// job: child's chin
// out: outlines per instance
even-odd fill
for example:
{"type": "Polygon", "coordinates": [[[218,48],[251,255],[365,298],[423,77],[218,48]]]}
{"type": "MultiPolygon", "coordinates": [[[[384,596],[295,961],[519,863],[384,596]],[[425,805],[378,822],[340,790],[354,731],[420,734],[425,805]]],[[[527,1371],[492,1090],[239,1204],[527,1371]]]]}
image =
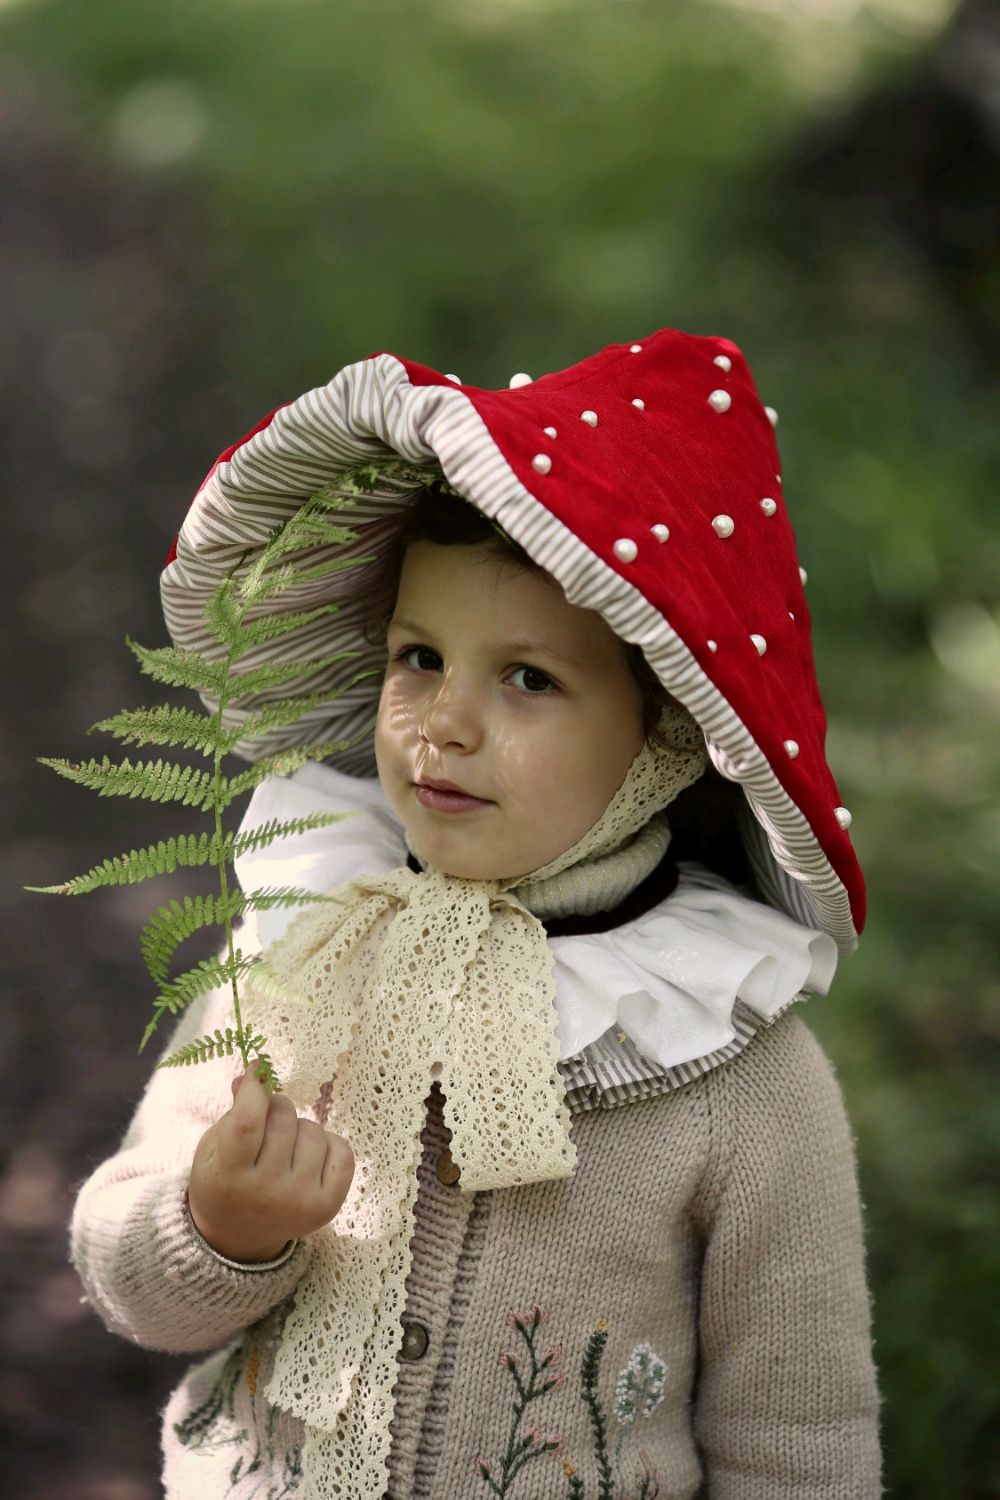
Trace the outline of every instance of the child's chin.
{"type": "Polygon", "coordinates": [[[476,854],[463,854],[453,849],[435,848],[430,840],[423,839],[418,842],[411,836],[410,845],[422,866],[429,866],[441,873],[452,877],[473,880],[503,880],[507,878],[504,871],[491,866],[476,854]]]}

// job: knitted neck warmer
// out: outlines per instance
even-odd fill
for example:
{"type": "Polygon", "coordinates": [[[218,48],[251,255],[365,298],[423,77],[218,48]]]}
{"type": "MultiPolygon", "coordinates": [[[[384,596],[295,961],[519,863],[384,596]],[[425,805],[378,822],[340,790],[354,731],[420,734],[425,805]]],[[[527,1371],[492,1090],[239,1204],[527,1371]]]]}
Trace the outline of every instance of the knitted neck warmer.
{"type": "Polygon", "coordinates": [[[428,867],[419,875],[406,868],[350,882],[298,917],[251,975],[254,1026],[265,1034],[277,1070],[297,1107],[311,1108],[334,1070],[327,1127],[349,1140],[357,1163],[349,1195],[334,1221],[314,1237],[313,1253],[284,1326],[267,1394],[271,1402],[305,1422],[303,1500],[340,1496],[379,1500],[385,1493],[393,1401],[426,1096],[433,1076],[440,1076],[452,1155],[461,1167],[460,1191],[481,1191],[571,1175],[577,1161],[558,1063],[551,957],[538,915],[607,908],[654,866],[670,841],[664,810],[708,763],[702,735],[684,709],[665,709],[659,728],[667,748],[645,744],[598,822],[572,847],[526,879],[472,882],[428,867]]]}

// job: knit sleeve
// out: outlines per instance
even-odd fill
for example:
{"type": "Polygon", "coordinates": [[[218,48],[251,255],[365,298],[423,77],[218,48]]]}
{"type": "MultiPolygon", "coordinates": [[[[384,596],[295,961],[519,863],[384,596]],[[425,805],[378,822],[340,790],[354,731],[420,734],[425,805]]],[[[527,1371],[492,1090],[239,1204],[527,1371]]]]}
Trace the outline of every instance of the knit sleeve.
{"type": "MultiPolygon", "coordinates": [[[[232,1106],[231,1080],[243,1072],[239,1055],[191,1066],[154,1072],[118,1152],[94,1171],[79,1190],[71,1222],[70,1254],[89,1301],[109,1329],[146,1347],[178,1354],[215,1349],[272,1310],[292,1292],[309,1262],[310,1241],[301,1241],[289,1258],[272,1269],[245,1271],[220,1263],[194,1229],[185,1201],[194,1152],[203,1133],[232,1106]]],[[[163,1056],[196,1037],[231,1023],[231,992],[216,989],[191,1005],[175,1028],[163,1056]]]]}
{"type": "Polygon", "coordinates": [[[743,1053],[707,1077],[716,1177],[702,1226],[705,1239],[699,1314],[699,1372],[694,1431],[705,1462],[708,1500],[876,1500],[881,1493],[877,1384],[872,1352],[861,1215],[853,1142],[838,1081],[822,1048],[799,1016],[791,1011],[757,1035],[743,1053]]]}

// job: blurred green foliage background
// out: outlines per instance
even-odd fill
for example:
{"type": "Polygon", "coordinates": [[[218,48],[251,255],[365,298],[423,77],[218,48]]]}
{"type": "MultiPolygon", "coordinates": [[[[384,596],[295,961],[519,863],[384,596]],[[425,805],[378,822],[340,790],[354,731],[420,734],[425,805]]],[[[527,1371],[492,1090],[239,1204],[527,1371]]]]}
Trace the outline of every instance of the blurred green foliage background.
{"type": "Polygon", "coordinates": [[[216,456],[270,409],[374,350],[389,349],[487,387],[556,368],[664,325],[736,339],[779,420],[785,489],[806,570],[831,757],[870,889],[871,919],[859,953],[805,1013],[837,1065],[857,1135],[884,1412],[887,1494],[925,1500],[1000,1494],[1000,1459],[988,1436],[1000,1396],[995,1353],[1000,1217],[996,1198],[1000,648],[996,374],[1000,313],[1000,49],[988,7],[930,0],[236,0],[7,1],[0,5],[1,376],[8,419],[5,679],[25,708],[6,729],[5,758],[23,789],[11,802],[4,871],[13,983],[4,1021],[16,1111],[0,1180],[0,1230],[16,1256],[0,1403],[32,1498],[142,1500],[157,1493],[154,1405],[177,1375],[172,1363],[118,1347],[76,1304],[64,1264],[64,1227],[76,1182],[116,1145],[146,1071],[133,1055],[147,994],[136,937],[154,898],[126,890],[83,913],[17,893],[21,882],[59,879],[156,832],[155,814],[98,805],[30,764],[33,754],[73,754],[88,723],[142,697],[121,638],[160,641],[155,578],[195,486],[216,456]]]}

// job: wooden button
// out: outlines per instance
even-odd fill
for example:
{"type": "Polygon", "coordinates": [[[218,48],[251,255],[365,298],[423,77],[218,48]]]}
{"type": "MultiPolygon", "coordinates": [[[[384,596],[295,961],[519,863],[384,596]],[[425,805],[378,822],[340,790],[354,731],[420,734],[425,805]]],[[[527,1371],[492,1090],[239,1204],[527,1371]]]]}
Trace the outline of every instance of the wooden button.
{"type": "Polygon", "coordinates": [[[436,1166],[436,1174],[440,1182],[445,1185],[452,1185],[457,1182],[461,1174],[461,1169],[452,1159],[450,1151],[446,1149],[439,1156],[436,1166]]]}
{"type": "Polygon", "coordinates": [[[425,1325],[411,1319],[404,1324],[404,1332],[400,1348],[400,1353],[403,1358],[413,1361],[421,1359],[426,1352],[429,1342],[429,1332],[425,1325]]]}

